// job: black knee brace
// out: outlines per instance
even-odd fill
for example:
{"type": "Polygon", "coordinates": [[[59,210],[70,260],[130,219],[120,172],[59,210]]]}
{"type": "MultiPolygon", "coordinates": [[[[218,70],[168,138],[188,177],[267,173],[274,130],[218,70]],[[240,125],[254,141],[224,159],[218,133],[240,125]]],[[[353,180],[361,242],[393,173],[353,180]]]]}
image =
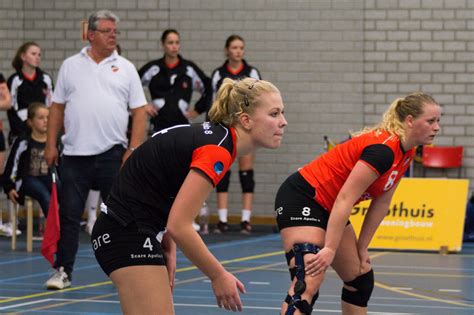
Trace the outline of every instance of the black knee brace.
{"type": "Polygon", "coordinates": [[[319,295],[319,291],[314,295],[310,305],[307,300],[302,300],[301,296],[306,289],[306,284],[304,280],[305,276],[304,264],[304,255],[311,253],[316,254],[320,250],[318,246],[310,243],[299,243],[294,245],[292,250],[286,253],[286,257],[288,265],[290,264],[290,260],[295,256],[295,267],[290,269],[289,268],[291,279],[292,280],[297,276],[297,280],[294,287],[294,296],[287,295],[285,301],[288,305],[285,315],[292,315],[298,308],[302,314],[311,314],[313,308],[312,308],[319,295]]]}
{"type": "Polygon", "coordinates": [[[245,171],[239,171],[239,177],[243,193],[253,193],[254,191],[255,184],[254,177],[254,171],[252,170],[249,170],[245,171]]]}
{"type": "Polygon", "coordinates": [[[356,289],[356,291],[351,291],[343,287],[342,292],[342,300],[350,304],[356,305],[362,307],[367,307],[368,302],[371,296],[374,286],[374,273],[372,269],[365,274],[359,276],[351,281],[345,282],[343,283],[356,289]]]}
{"type": "Polygon", "coordinates": [[[230,181],[231,170],[228,170],[226,174],[224,176],[219,182],[216,186],[216,192],[228,192],[229,185],[230,181]]]}

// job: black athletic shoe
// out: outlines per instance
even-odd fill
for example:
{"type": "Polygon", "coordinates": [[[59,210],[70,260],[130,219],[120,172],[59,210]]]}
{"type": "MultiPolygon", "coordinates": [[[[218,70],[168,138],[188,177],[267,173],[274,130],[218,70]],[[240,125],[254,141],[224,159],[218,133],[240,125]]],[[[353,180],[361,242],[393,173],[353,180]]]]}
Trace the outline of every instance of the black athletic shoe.
{"type": "Polygon", "coordinates": [[[229,229],[228,223],[219,221],[214,231],[214,233],[218,233],[218,234],[222,233],[226,233],[229,229]]]}
{"type": "Polygon", "coordinates": [[[242,221],[241,224],[241,231],[239,231],[243,234],[251,234],[252,228],[250,222],[246,221],[242,221]]]}

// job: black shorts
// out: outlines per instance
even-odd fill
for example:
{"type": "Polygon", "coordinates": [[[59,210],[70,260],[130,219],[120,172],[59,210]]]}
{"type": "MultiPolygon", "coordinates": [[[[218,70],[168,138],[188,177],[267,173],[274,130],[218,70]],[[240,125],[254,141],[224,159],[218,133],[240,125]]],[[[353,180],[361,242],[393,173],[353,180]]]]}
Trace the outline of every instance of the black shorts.
{"type": "Polygon", "coordinates": [[[275,203],[275,213],[278,226],[280,230],[287,227],[300,226],[312,226],[321,228],[326,230],[330,213],[315,201],[315,188],[310,185],[302,176],[298,171],[288,177],[280,187],[277,193],[275,203]]]}
{"type": "Polygon", "coordinates": [[[95,256],[100,266],[108,276],[115,270],[123,267],[139,265],[165,265],[165,260],[161,244],[155,236],[139,233],[135,223],[131,223],[124,227],[109,215],[101,212],[94,226],[91,237],[91,241],[95,256]]]}

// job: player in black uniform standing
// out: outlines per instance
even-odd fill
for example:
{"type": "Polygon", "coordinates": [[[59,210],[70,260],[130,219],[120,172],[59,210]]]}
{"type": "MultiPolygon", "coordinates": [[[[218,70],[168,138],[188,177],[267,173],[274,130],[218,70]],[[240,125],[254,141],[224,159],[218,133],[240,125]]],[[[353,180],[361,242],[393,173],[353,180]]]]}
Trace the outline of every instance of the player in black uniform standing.
{"type": "Polygon", "coordinates": [[[50,107],[53,88],[53,82],[51,76],[39,67],[41,60],[41,48],[36,42],[26,42],[19,47],[12,62],[12,65],[16,72],[9,77],[8,81],[8,85],[12,98],[12,108],[8,110],[7,114],[10,127],[10,132],[8,136],[8,141],[10,146],[18,135],[28,135],[27,117],[27,113],[29,105],[34,102],[40,102],[50,107]]]}
{"type": "Polygon", "coordinates": [[[210,278],[218,306],[233,311],[242,310],[242,305],[238,291],[245,292],[244,285],[223,267],[210,252],[192,225],[195,216],[213,188],[222,178],[236,157],[251,153],[260,147],[279,148],[286,123],[281,95],[276,87],[268,82],[248,78],[242,81],[224,80],[209,114],[210,122],[174,126],[160,131],[133,152],[122,168],[92,232],[92,244],[96,258],[104,271],[110,277],[118,291],[123,312],[127,314],[174,314],[172,295],[176,265],[176,244],[195,266],[210,278]]]}
{"type": "Polygon", "coordinates": [[[183,58],[179,55],[180,43],[180,36],[177,30],[169,29],[163,32],[161,40],[164,56],[160,59],[149,62],[140,69],[139,73],[143,86],[148,88],[152,99],[152,102],[146,106],[146,111],[151,117],[154,132],[180,124],[186,124],[200,114],[206,112],[209,108],[212,97],[212,89],[210,83],[210,79],[192,62],[183,58]],[[189,107],[193,91],[200,92],[201,96],[192,109],[189,107]]]}
{"type": "MultiPolygon", "coordinates": [[[[261,78],[259,71],[254,67],[250,65],[243,59],[245,50],[245,43],[242,37],[234,34],[228,37],[225,44],[225,51],[227,59],[223,65],[213,71],[212,78],[212,87],[215,94],[225,78],[230,78],[236,80],[248,77],[260,80],[261,78]]],[[[248,235],[251,231],[250,219],[252,208],[255,184],[253,167],[255,155],[252,153],[238,158],[239,169],[239,175],[242,191],[242,203],[241,232],[248,235]]],[[[227,218],[228,208],[228,191],[231,171],[229,170],[216,188],[217,194],[217,204],[219,221],[214,232],[223,233],[228,230],[227,218]]],[[[201,212],[201,216],[206,214],[201,212]]],[[[205,230],[205,226],[200,229],[205,230]]]]}

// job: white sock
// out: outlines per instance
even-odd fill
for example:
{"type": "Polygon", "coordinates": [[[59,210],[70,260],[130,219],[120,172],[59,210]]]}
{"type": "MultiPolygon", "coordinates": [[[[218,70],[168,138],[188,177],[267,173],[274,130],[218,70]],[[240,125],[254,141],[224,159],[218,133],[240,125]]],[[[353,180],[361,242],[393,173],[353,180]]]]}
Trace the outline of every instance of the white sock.
{"type": "Polygon", "coordinates": [[[88,196],[86,203],[86,208],[88,215],[88,222],[95,222],[97,217],[97,207],[99,202],[100,196],[100,191],[94,190],[90,190],[88,196]]]}
{"type": "Polygon", "coordinates": [[[219,222],[220,221],[226,223],[227,223],[227,217],[228,209],[222,208],[223,209],[218,209],[219,222]]]}
{"type": "Polygon", "coordinates": [[[242,212],[241,222],[245,222],[244,221],[250,222],[251,214],[251,210],[243,209],[242,212]]]}

